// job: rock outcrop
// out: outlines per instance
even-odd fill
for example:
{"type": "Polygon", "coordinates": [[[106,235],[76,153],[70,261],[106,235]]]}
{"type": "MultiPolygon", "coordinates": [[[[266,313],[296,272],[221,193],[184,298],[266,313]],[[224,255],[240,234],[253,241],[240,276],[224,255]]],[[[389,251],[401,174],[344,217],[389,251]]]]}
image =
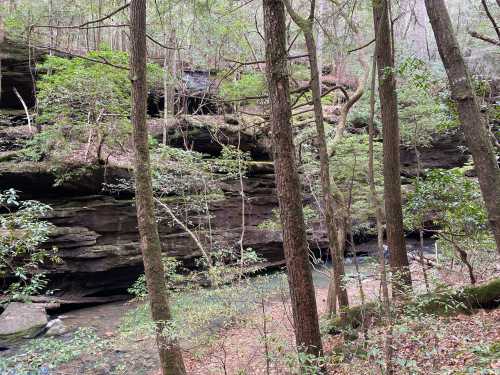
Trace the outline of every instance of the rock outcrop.
{"type": "MultiPolygon", "coordinates": [[[[432,140],[428,146],[424,147],[418,147],[422,169],[441,168],[448,169],[456,167],[462,167],[469,159],[469,154],[465,145],[465,141],[462,133],[456,130],[453,134],[440,134],[434,135],[432,140]]],[[[416,176],[417,158],[415,151],[413,147],[407,147],[401,146],[400,155],[402,174],[406,176],[416,176]]]]}
{"type": "MultiPolygon", "coordinates": [[[[250,154],[253,160],[271,160],[271,143],[266,131],[262,118],[255,116],[242,116],[238,117],[217,115],[202,115],[198,116],[182,116],[177,119],[171,119],[165,127],[167,141],[170,146],[181,148],[187,147],[195,151],[214,156],[220,156],[223,145],[239,145],[241,150],[250,154]]],[[[161,142],[163,137],[164,123],[163,119],[151,119],[148,123],[153,137],[161,142]]]]}
{"type": "Polygon", "coordinates": [[[15,87],[21,96],[30,108],[35,102],[34,92],[33,88],[34,86],[33,82],[35,75],[34,65],[39,56],[41,55],[39,51],[35,51],[31,52],[31,58],[29,55],[28,48],[26,45],[14,42],[7,39],[0,43],[0,56],[2,73],[1,76],[2,94],[0,100],[0,108],[15,108],[22,109],[22,105],[14,92],[15,87]]]}
{"type": "MultiPolygon", "coordinates": [[[[58,200],[48,201],[54,209],[46,219],[56,226],[47,245],[57,247],[62,263],[45,268],[51,280],[51,287],[75,296],[103,296],[123,293],[142,272],[142,259],[140,251],[134,200],[118,200],[112,197],[101,195],[97,196],[75,197],[66,201],[58,200]]],[[[283,260],[281,233],[259,229],[258,225],[271,217],[273,208],[277,208],[277,201],[273,193],[274,185],[273,176],[262,176],[245,180],[245,232],[243,244],[245,248],[252,248],[271,264],[280,265],[283,260]]],[[[226,198],[210,203],[210,228],[213,240],[210,242],[207,233],[207,217],[198,215],[192,218],[192,228],[205,247],[210,249],[210,243],[225,247],[231,248],[236,246],[241,236],[241,198],[237,192],[236,187],[229,184],[225,188],[226,198]]],[[[165,219],[159,223],[160,236],[165,254],[179,258],[189,267],[195,267],[195,259],[202,255],[193,238],[180,227],[165,219]]]]}
{"type": "Polygon", "coordinates": [[[68,329],[64,323],[59,317],[48,322],[47,327],[46,325],[47,331],[45,332],[45,336],[51,337],[55,336],[59,336],[63,335],[68,332],[68,329]]]}
{"type": "MultiPolygon", "coordinates": [[[[0,190],[14,188],[22,192],[21,197],[40,200],[51,205],[54,210],[45,218],[54,225],[50,241],[45,245],[58,247],[62,263],[45,266],[50,279],[50,287],[57,295],[66,299],[99,298],[122,294],[143,271],[134,202],[131,194],[119,197],[106,195],[102,192],[103,183],[132,177],[131,170],[124,167],[110,166],[78,166],[56,167],[47,162],[17,162],[9,153],[7,161],[0,162],[0,190]]],[[[245,201],[245,222],[243,246],[254,250],[271,265],[278,266],[284,264],[281,232],[262,229],[259,224],[273,217],[273,211],[278,205],[275,193],[274,171],[271,161],[252,162],[244,181],[245,201]]],[[[207,214],[193,213],[189,224],[205,248],[213,247],[238,248],[242,230],[242,213],[239,181],[221,183],[222,197],[209,205],[210,226],[207,214]],[[212,237],[209,241],[208,229],[212,237]]],[[[185,123],[172,123],[167,126],[168,139],[171,145],[183,147],[185,136],[193,149],[216,156],[222,148],[221,144],[238,144],[238,126],[233,119],[217,116],[200,116],[185,118],[185,123]],[[219,142],[213,140],[214,134],[218,135],[219,142]]],[[[159,224],[160,237],[165,254],[179,258],[189,267],[196,267],[195,259],[201,256],[200,248],[184,229],[166,217],[159,224]]],[[[430,148],[421,151],[424,168],[461,166],[468,157],[460,151],[461,139],[447,137],[433,142],[430,148]]],[[[239,139],[240,146],[255,158],[270,159],[269,138],[252,131],[241,132],[239,139]]],[[[308,233],[309,245],[314,252],[326,254],[328,244],[324,228],[317,222],[308,233]]],[[[403,149],[401,154],[402,162],[406,174],[411,175],[415,166],[414,151],[403,149]]],[[[163,133],[162,121],[150,123],[151,134],[160,140],[163,133]]],[[[170,197],[172,205],[176,203],[176,197],[170,197]]],[[[306,196],[305,203],[311,203],[306,196]]]]}

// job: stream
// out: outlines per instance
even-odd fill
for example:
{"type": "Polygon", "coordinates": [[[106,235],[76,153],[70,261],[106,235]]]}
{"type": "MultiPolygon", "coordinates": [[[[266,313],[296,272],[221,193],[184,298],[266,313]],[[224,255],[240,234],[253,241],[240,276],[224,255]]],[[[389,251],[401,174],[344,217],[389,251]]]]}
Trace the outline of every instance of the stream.
{"type": "MultiPolygon", "coordinates": [[[[68,312],[61,316],[67,326],[71,330],[75,330],[81,327],[89,327],[95,329],[99,334],[104,334],[116,331],[118,328],[122,319],[126,313],[137,307],[140,303],[131,301],[116,302],[90,307],[73,310],[68,312]]],[[[313,280],[316,289],[327,289],[329,281],[328,274],[332,264],[327,263],[313,267],[313,280]]],[[[367,279],[376,275],[378,265],[377,260],[372,257],[362,256],[358,256],[359,271],[362,279],[367,279]]],[[[352,278],[356,274],[356,270],[353,257],[345,257],[345,266],[346,276],[352,278]]],[[[364,251],[373,253],[377,246],[376,240],[373,240],[357,246],[358,251],[364,251]]],[[[428,239],[424,239],[424,253],[430,255],[434,255],[434,240],[428,239]]],[[[416,250],[419,246],[418,241],[413,239],[407,239],[407,246],[410,252],[416,250]]],[[[269,278],[270,282],[278,282],[276,278],[269,278]]],[[[269,285],[270,290],[277,286],[269,285]]]]}
{"type": "MultiPolygon", "coordinates": [[[[73,374],[132,374],[151,375],[157,367],[155,340],[150,331],[144,329],[144,322],[149,321],[149,312],[144,307],[144,301],[131,300],[104,304],[72,310],[57,316],[63,321],[69,333],[49,341],[43,336],[13,347],[0,353],[0,368],[4,358],[7,364],[31,363],[38,370],[26,373],[13,370],[8,375],[28,374],[32,375],[73,374]]],[[[239,328],[237,321],[240,317],[251,316],[256,306],[260,305],[260,294],[253,294],[256,289],[265,297],[266,310],[277,303],[280,307],[283,296],[281,292],[287,288],[286,280],[275,271],[267,273],[266,278],[253,277],[246,280],[243,287],[232,287],[221,293],[205,293],[206,289],[196,292],[179,293],[171,302],[172,311],[175,316],[182,316],[182,324],[190,331],[190,335],[180,341],[182,346],[188,350],[205,337],[214,333],[223,332],[233,320],[239,328]],[[204,324],[191,326],[192,314],[207,312],[215,308],[216,313],[209,314],[204,324]],[[224,306],[224,301],[229,301],[230,313],[219,314],[220,305],[224,306]]],[[[313,276],[320,312],[325,300],[329,281],[328,275],[332,264],[323,263],[313,266],[313,276]]],[[[361,278],[366,281],[365,287],[367,292],[371,287],[376,293],[377,286],[372,282],[377,276],[378,261],[374,257],[358,256],[358,262],[361,278]]],[[[352,257],[345,257],[346,277],[350,278],[349,289],[356,288],[356,268],[352,257]]],[[[357,246],[359,251],[374,253],[377,244],[375,240],[357,246]]],[[[430,256],[434,251],[434,240],[424,240],[424,252],[430,256]]],[[[418,248],[418,241],[408,238],[407,245],[410,252],[418,248]]],[[[350,300],[354,304],[360,303],[354,299],[350,300]]]]}

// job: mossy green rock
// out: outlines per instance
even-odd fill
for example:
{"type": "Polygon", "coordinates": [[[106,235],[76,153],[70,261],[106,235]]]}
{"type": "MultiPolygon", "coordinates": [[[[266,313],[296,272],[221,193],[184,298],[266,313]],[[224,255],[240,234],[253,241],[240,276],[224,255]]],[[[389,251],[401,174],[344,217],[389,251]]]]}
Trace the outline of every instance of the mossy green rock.
{"type": "Polygon", "coordinates": [[[11,302],[0,316],[0,347],[7,347],[26,338],[32,338],[39,334],[45,327],[48,322],[47,314],[44,307],[38,306],[35,304],[30,304],[15,302],[11,302]]]}

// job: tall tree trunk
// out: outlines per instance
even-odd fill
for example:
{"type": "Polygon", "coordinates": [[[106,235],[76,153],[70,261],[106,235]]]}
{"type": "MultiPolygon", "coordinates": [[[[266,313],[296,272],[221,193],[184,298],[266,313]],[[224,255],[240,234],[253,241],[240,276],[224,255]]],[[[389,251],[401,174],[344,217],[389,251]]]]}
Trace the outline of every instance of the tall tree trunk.
{"type": "MultiPolygon", "coordinates": [[[[102,31],[101,27],[98,27],[96,30],[96,50],[100,50],[101,49],[102,37],[102,31]]],[[[99,20],[102,16],[102,0],[98,0],[97,9],[97,17],[99,20]]],[[[100,26],[101,24],[102,23],[97,23],[97,26],[100,26]]]]}
{"type": "MultiPolygon", "coordinates": [[[[3,17],[4,11],[0,12],[0,45],[4,42],[5,36],[4,24],[3,17]]],[[[1,102],[2,94],[2,60],[0,55],[0,100],[1,102]]],[[[4,7],[3,0],[0,0],[0,7],[4,7]]]]}
{"type": "Polygon", "coordinates": [[[386,216],[388,245],[390,254],[390,263],[393,274],[393,295],[402,294],[407,287],[411,287],[411,277],[404,235],[401,199],[400,158],[400,140],[396,88],[394,73],[394,54],[391,28],[389,16],[389,0],[373,0],[374,27],[376,38],[376,45],[375,49],[376,55],[379,85],[379,91],[383,129],[383,146],[384,196],[386,216]]]}
{"type": "Polygon", "coordinates": [[[387,277],[383,245],[383,212],[381,203],[376,190],[374,166],[374,124],[375,102],[376,64],[376,59],[374,55],[372,63],[372,70],[370,102],[370,115],[368,123],[369,144],[368,153],[368,175],[370,195],[372,206],[375,212],[377,233],[377,251],[379,263],[380,285],[382,293],[382,300],[387,329],[385,333],[385,360],[386,374],[390,375],[393,374],[392,358],[393,354],[392,341],[392,323],[391,310],[387,277]]]}
{"type": "Polygon", "coordinates": [[[281,0],[263,0],[263,6],[266,52],[266,69],[271,107],[271,124],[274,147],[274,160],[276,175],[276,183],[283,233],[283,243],[287,266],[296,341],[299,350],[318,355],[322,353],[322,347],[314,289],[311,270],[308,258],[308,251],[302,205],[302,198],[300,182],[295,161],[295,153],[292,135],[289,78],[287,63],[286,20],[284,7],[281,0]]]}
{"type": "Polygon", "coordinates": [[[335,203],[333,198],[331,184],[329,168],[329,160],[323,118],[323,110],[321,100],[321,93],[320,78],[317,59],[317,51],[313,33],[314,7],[314,3],[312,3],[309,18],[305,19],[298,15],[293,9],[289,0],[285,0],[284,2],[289,13],[296,24],[300,27],[304,34],[309,58],[311,77],[311,87],[317,136],[318,149],[320,160],[320,181],[324,208],[325,222],[327,230],[333,269],[333,280],[335,284],[335,288],[328,288],[332,291],[335,290],[338,298],[338,304],[340,308],[348,307],[348,298],[346,289],[342,282],[344,274],[343,251],[346,238],[345,233],[345,213],[342,213],[342,219],[338,221],[341,226],[337,226],[335,219],[335,203]],[[340,235],[338,229],[342,229],[340,235]]]}
{"type": "Polygon", "coordinates": [[[486,122],[481,115],[479,106],[473,90],[468,70],[465,64],[456,38],[452,31],[452,24],[444,0],[425,0],[427,10],[440,55],[447,73],[453,98],[456,103],[462,128],[464,132],[467,145],[472,155],[478,177],[481,190],[487,209],[489,222],[496,241],[497,251],[500,255],[500,169],[497,163],[493,146],[490,140],[486,122]]]}
{"type": "Polygon", "coordinates": [[[316,37],[317,45],[317,55],[318,67],[320,86],[321,87],[324,63],[324,56],[323,52],[324,40],[323,17],[326,12],[326,7],[325,0],[318,0],[318,14],[316,18],[318,23],[317,30],[317,39],[316,37]]]}
{"type": "Polygon", "coordinates": [[[175,340],[168,336],[168,324],[171,318],[165,283],[163,265],[161,259],[161,248],[155,216],[153,198],[148,141],[148,133],[146,123],[146,103],[147,93],[146,70],[146,0],[132,0],[130,7],[130,69],[130,75],[132,83],[132,112],[133,138],[135,154],[134,161],[136,192],[137,217],[140,236],[140,246],[142,251],[152,317],[156,325],[156,338],[159,351],[162,375],[178,375],[186,373],[180,348],[175,340]]]}

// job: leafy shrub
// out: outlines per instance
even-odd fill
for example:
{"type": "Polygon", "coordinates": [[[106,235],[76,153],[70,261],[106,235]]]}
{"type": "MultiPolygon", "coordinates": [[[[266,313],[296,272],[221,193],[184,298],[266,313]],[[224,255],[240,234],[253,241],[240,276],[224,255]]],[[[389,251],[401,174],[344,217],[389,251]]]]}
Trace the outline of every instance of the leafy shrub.
{"type": "Polygon", "coordinates": [[[449,170],[435,169],[427,171],[425,179],[414,179],[414,190],[407,195],[408,200],[405,206],[405,224],[408,229],[418,229],[426,219],[432,218],[434,223],[449,233],[464,234],[471,235],[487,229],[487,216],[477,181],[465,176],[464,170],[457,168],[449,170]]]}
{"type": "Polygon", "coordinates": [[[456,168],[451,170],[435,169],[426,171],[425,179],[415,179],[413,185],[413,191],[408,194],[406,203],[404,207],[404,223],[406,228],[410,230],[420,230],[429,231],[437,237],[437,244],[443,254],[451,258],[458,257],[462,262],[466,252],[474,256],[477,263],[487,266],[491,261],[490,257],[494,252],[494,241],[487,223],[487,216],[477,180],[466,177],[463,169],[456,168]],[[437,229],[424,229],[424,224],[430,220],[437,229]]]}
{"type": "Polygon", "coordinates": [[[41,245],[49,238],[50,224],[40,219],[52,208],[37,201],[27,201],[19,202],[17,194],[13,188],[0,194],[0,207],[8,211],[8,213],[0,216],[0,275],[3,279],[8,278],[12,281],[8,287],[7,294],[10,298],[17,299],[36,294],[46,287],[46,281],[44,273],[40,271],[40,265],[48,261],[56,262],[59,260],[56,254],[56,248],[46,249],[41,245]]]}
{"type": "MultiPolygon", "coordinates": [[[[179,286],[185,279],[178,271],[181,265],[180,261],[173,257],[163,257],[162,260],[164,269],[165,277],[165,281],[167,288],[171,289],[179,286]]],[[[146,297],[148,293],[145,276],[144,274],[140,276],[128,290],[128,292],[136,297],[141,299],[146,297]]]]}
{"type": "MultiPolygon", "coordinates": [[[[37,84],[37,96],[40,113],[36,120],[43,128],[43,132],[27,143],[28,149],[25,153],[26,158],[35,160],[46,154],[58,152],[63,156],[84,142],[97,148],[98,152],[102,144],[123,147],[121,143],[131,132],[130,120],[131,85],[128,75],[128,53],[106,50],[89,52],[84,59],[76,58],[72,59],[50,56],[37,68],[50,72],[41,76],[37,84]]],[[[150,82],[159,80],[161,68],[149,63],[148,70],[150,82]]]]}

